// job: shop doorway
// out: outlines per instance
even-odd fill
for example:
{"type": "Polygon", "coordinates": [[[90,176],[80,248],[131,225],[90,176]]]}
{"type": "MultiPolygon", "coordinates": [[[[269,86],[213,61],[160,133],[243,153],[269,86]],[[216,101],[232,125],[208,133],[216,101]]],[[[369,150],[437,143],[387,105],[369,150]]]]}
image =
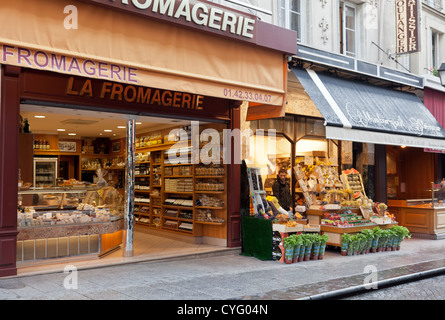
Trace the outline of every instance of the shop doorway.
{"type": "MultiPolygon", "coordinates": [[[[21,120],[29,125],[29,130],[20,134],[19,175],[20,184],[18,210],[19,229],[17,259],[18,263],[53,261],[60,259],[86,258],[119,259],[122,255],[122,236],[126,186],[126,172],[128,157],[126,141],[128,114],[92,111],[81,108],[64,108],[32,104],[22,104],[20,110],[21,120]],[[43,164],[36,165],[37,159],[53,159],[54,167],[43,164]]],[[[190,145],[191,119],[146,116],[137,116],[135,122],[135,162],[132,174],[134,189],[133,203],[135,242],[135,256],[166,253],[179,254],[213,251],[227,248],[227,166],[223,164],[191,162],[193,153],[190,145]]],[[[212,137],[203,135],[203,132],[222,132],[228,124],[208,121],[198,121],[200,140],[199,151],[212,137]]]]}

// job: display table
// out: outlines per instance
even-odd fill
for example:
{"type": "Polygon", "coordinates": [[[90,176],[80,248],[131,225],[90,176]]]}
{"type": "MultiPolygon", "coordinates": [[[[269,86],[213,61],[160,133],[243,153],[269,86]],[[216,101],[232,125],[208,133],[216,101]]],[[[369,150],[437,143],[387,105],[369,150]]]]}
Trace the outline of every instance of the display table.
{"type": "Polygon", "coordinates": [[[388,203],[388,211],[394,215],[401,226],[407,227],[414,236],[436,240],[445,238],[445,207],[432,207],[428,204],[422,205],[407,205],[405,200],[390,200],[388,203]]]}
{"type": "Polygon", "coordinates": [[[328,245],[341,247],[341,240],[342,234],[348,233],[349,234],[353,234],[358,233],[362,230],[369,229],[373,229],[377,227],[381,229],[388,229],[399,224],[397,223],[388,223],[390,224],[378,225],[376,224],[360,226],[348,227],[340,227],[325,225],[321,225],[320,228],[321,233],[328,235],[329,238],[327,244],[328,245]]]}

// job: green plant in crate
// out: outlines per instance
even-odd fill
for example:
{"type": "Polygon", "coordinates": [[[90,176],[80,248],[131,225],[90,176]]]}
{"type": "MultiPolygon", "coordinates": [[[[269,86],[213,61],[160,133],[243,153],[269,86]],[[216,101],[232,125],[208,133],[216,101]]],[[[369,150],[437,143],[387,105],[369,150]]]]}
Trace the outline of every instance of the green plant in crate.
{"type": "Polygon", "coordinates": [[[352,254],[351,245],[351,235],[347,233],[344,233],[341,238],[341,253],[343,256],[350,255],[348,254],[349,250],[352,254]]]}
{"type": "Polygon", "coordinates": [[[288,264],[292,263],[294,252],[294,246],[295,240],[293,236],[292,235],[287,237],[283,239],[283,244],[285,251],[285,263],[288,264]]]}
{"type": "Polygon", "coordinates": [[[366,243],[364,247],[364,252],[365,254],[369,253],[370,249],[371,249],[372,243],[374,237],[374,233],[373,230],[369,229],[365,229],[360,231],[360,233],[364,235],[366,239],[366,243]]]}
{"type": "Polygon", "coordinates": [[[319,260],[323,260],[324,258],[325,251],[326,247],[326,244],[329,238],[328,235],[324,234],[319,236],[318,235],[319,239],[320,245],[318,257],[319,260]]]}

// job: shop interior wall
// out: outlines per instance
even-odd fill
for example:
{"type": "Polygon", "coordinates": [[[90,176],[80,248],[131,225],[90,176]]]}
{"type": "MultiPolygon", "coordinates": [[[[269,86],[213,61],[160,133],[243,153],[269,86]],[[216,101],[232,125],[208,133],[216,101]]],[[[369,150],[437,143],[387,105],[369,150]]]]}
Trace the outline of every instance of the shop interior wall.
{"type": "Polygon", "coordinates": [[[388,185],[389,189],[397,200],[418,199],[426,199],[431,198],[431,191],[426,191],[431,188],[431,183],[439,178],[437,166],[435,165],[437,155],[433,153],[424,152],[423,149],[415,148],[403,148],[396,146],[387,146],[388,180],[388,185]]]}

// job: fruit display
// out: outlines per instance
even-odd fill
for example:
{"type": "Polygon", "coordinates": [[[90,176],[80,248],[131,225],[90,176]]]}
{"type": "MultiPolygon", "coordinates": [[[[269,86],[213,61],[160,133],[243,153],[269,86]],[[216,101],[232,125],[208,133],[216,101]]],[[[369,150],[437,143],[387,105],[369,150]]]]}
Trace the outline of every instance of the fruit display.
{"type": "Polygon", "coordinates": [[[342,175],[341,177],[345,186],[346,190],[351,190],[351,192],[354,198],[358,198],[362,196],[366,196],[363,185],[363,183],[361,175],[356,169],[353,168],[348,170],[343,171],[342,175]]]}
{"type": "Polygon", "coordinates": [[[376,225],[370,219],[366,219],[362,216],[358,214],[353,213],[349,210],[342,213],[326,213],[323,215],[323,219],[321,219],[321,224],[324,225],[340,227],[350,227],[363,226],[376,225]]]}

